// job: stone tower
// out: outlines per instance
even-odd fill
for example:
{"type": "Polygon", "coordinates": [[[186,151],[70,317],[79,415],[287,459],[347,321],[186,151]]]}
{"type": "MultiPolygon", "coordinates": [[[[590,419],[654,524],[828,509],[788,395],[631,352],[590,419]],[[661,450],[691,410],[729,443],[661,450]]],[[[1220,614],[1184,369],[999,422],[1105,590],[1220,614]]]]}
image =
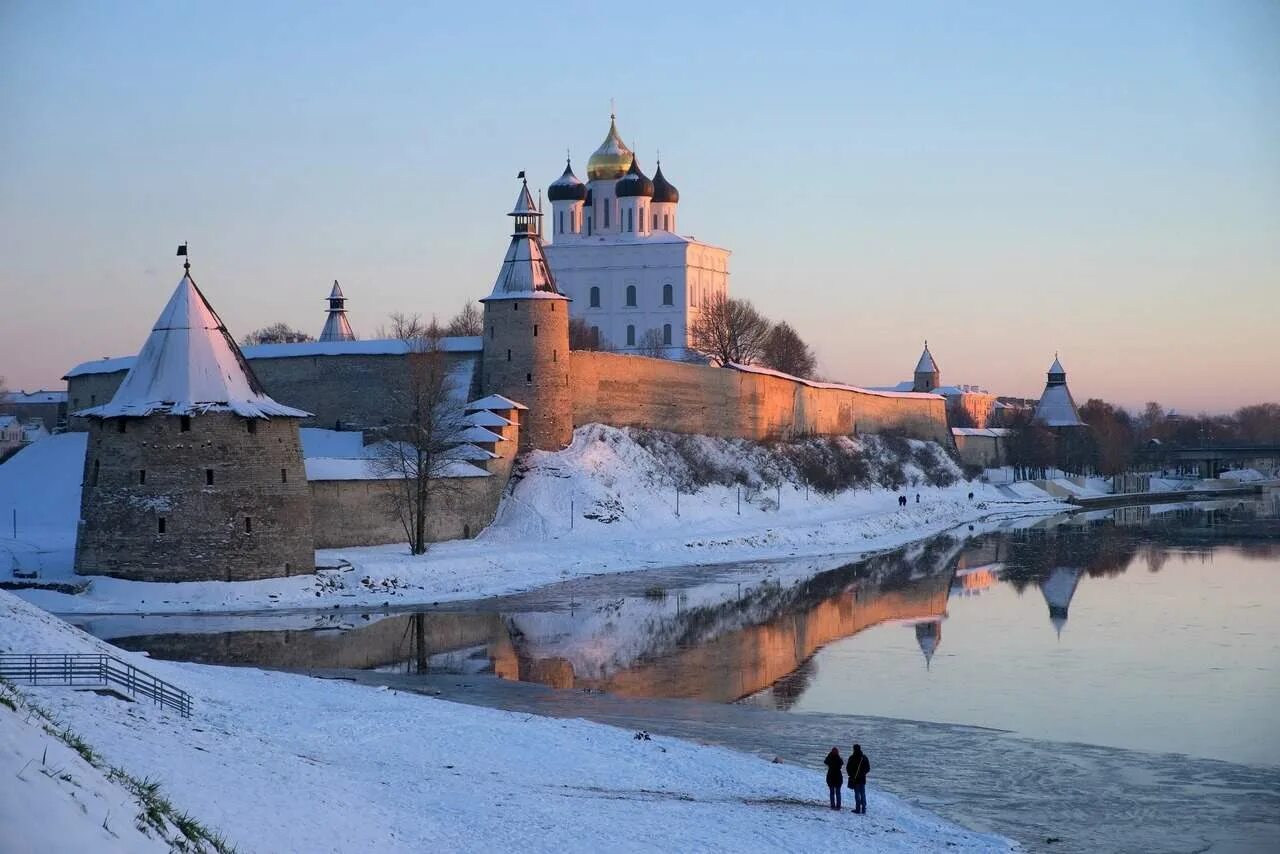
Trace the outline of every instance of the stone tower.
{"type": "Polygon", "coordinates": [[[1034,420],[1039,423],[1052,428],[1067,428],[1084,426],[1067,383],[1066,373],[1056,353],[1055,359],[1047,374],[1046,387],[1035,409],[1034,420]]]}
{"type": "Polygon", "coordinates": [[[326,321],[318,340],[322,342],[343,341],[355,341],[356,337],[350,325],[345,308],[346,299],[337,280],[335,280],[328,299],[328,311],[326,321]]]}
{"type": "Polygon", "coordinates": [[[484,328],[481,384],[484,395],[497,393],[527,406],[520,429],[520,449],[561,450],[572,441],[572,407],[569,383],[569,299],[557,291],[552,272],[545,259],[539,234],[540,212],[534,204],[525,181],[510,216],[515,220],[511,241],[490,296],[484,298],[484,328]]]}
{"type": "Polygon", "coordinates": [[[914,372],[912,392],[930,392],[941,386],[940,377],[940,371],[928,347],[927,341],[925,341],[924,348],[914,372]]]}
{"type": "Polygon", "coordinates": [[[76,573],[155,581],[246,580],[314,572],[314,554],[310,499],[297,423],[309,413],[279,404],[267,395],[224,326],[190,276],[188,267],[130,370],[109,403],[79,412],[89,423],[75,561],[76,573]]]}

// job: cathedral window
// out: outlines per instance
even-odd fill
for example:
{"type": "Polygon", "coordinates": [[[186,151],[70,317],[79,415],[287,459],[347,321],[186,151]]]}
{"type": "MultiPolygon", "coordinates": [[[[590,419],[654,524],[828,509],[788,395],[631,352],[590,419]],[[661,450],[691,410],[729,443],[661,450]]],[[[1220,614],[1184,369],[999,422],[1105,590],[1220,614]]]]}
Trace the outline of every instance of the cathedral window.
{"type": "Polygon", "coordinates": [[[655,212],[653,215],[653,223],[652,228],[657,231],[658,225],[658,216],[655,212]]]}
{"type": "Polygon", "coordinates": [[[673,305],[673,286],[670,284],[663,284],[663,300],[662,305],[669,306],[673,305]]]}
{"type": "Polygon", "coordinates": [[[663,231],[670,231],[669,214],[663,214],[663,231]]]}
{"type": "Polygon", "coordinates": [[[587,234],[589,237],[592,233],[592,217],[588,216],[586,220],[587,228],[587,234]]]}
{"type": "Polygon", "coordinates": [[[604,216],[603,227],[607,229],[610,227],[610,210],[611,206],[607,199],[603,207],[604,216]]]}
{"type": "Polygon", "coordinates": [[[600,307],[600,288],[596,286],[590,287],[589,298],[589,307],[596,308],[600,307]]]}
{"type": "Polygon", "coordinates": [[[559,211],[558,216],[557,229],[558,233],[564,233],[564,211],[559,211]]]}
{"type": "Polygon", "coordinates": [[[635,346],[635,325],[628,325],[626,333],[626,342],[628,346],[635,346]]]}
{"type": "Polygon", "coordinates": [[[668,323],[669,324],[664,324],[663,331],[663,341],[664,345],[672,345],[672,325],[668,323]]]}
{"type": "Polygon", "coordinates": [[[628,285],[626,289],[626,306],[631,307],[635,307],[637,304],[637,290],[635,285],[628,285]]]}
{"type": "Polygon", "coordinates": [[[627,209],[627,230],[629,233],[634,231],[634,211],[631,209],[627,209]]]}

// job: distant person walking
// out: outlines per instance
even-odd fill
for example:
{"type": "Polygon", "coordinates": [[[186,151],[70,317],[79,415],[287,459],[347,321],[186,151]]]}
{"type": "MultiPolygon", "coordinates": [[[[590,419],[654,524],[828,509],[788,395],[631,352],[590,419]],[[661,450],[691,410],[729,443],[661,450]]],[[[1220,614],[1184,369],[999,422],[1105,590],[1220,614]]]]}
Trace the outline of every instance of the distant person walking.
{"type": "Polygon", "coordinates": [[[865,790],[867,775],[871,768],[868,758],[862,751],[860,745],[855,743],[852,748],[852,752],[847,764],[849,787],[854,791],[855,799],[855,806],[853,813],[866,814],[866,797],[865,790]]]}
{"type": "Polygon", "coordinates": [[[841,790],[844,782],[842,774],[843,760],[836,747],[833,747],[823,763],[827,766],[826,779],[829,790],[830,809],[841,810],[841,790]]]}

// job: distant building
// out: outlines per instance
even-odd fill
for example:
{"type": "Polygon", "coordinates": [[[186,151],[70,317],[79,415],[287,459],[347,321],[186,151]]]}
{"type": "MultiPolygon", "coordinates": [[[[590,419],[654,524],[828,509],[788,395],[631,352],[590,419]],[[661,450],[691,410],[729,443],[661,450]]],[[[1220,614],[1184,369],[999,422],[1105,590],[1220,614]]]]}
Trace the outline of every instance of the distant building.
{"type": "Polygon", "coordinates": [[[355,341],[356,337],[349,323],[345,307],[346,299],[337,280],[335,280],[328,299],[329,306],[326,321],[318,340],[322,342],[355,341]]]}
{"type": "Polygon", "coordinates": [[[1055,359],[1048,372],[1046,386],[1035,409],[1034,418],[1036,422],[1052,428],[1068,428],[1085,426],[1080,417],[1075,403],[1067,385],[1066,372],[1056,354],[1055,359]]]}
{"type": "Polygon", "coordinates": [[[0,458],[5,456],[23,444],[23,428],[19,419],[12,415],[0,415],[0,458]]]}
{"type": "Polygon", "coordinates": [[[65,427],[67,419],[68,400],[67,391],[61,390],[41,389],[33,392],[19,391],[8,392],[0,401],[0,413],[16,416],[25,423],[38,418],[46,429],[51,432],[60,427],[65,427]]]}
{"type": "Polygon", "coordinates": [[[704,303],[717,296],[728,296],[729,251],[677,233],[678,190],[665,178],[660,161],[652,179],[645,175],[632,150],[621,140],[613,115],[607,137],[588,160],[586,184],[578,179],[568,162],[562,175],[547,188],[552,208],[549,243],[544,249],[561,293],[570,298],[570,317],[583,320],[605,345],[620,352],[637,352],[651,329],[673,359],[687,354],[692,327],[704,303]]]}
{"type": "Polygon", "coordinates": [[[912,380],[899,383],[879,390],[899,392],[924,392],[938,394],[945,398],[949,421],[953,426],[969,428],[986,428],[992,419],[996,406],[996,397],[985,389],[975,385],[943,385],[939,366],[926,341],[914,371],[912,380]]]}

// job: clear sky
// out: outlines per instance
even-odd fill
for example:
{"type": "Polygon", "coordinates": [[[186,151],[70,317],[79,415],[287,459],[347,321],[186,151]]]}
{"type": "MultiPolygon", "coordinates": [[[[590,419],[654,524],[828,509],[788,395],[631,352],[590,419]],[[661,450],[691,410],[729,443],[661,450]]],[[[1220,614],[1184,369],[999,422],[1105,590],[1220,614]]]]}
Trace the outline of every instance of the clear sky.
{"type": "Polygon", "coordinates": [[[632,4],[19,2],[0,0],[0,370],[13,388],[52,385],[77,361],[136,352],[181,273],[173,247],[189,240],[198,281],[236,336],[278,320],[318,333],[331,280],[342,280],[356,332],[368,334],[393,310],[446,316],[488,292],[506,246],[517,170],[543,187],[560,174],[567,146],[579,175],[607,129],[610,98],[616,98],[620,131],[649,170],[660,148],[666,175],[681,189],[681,231],[731,249],[731,291],[797,327],[815,346],[825,376],[878,385],[907,378],[927,337],[947,382],[980,384],[1002,394],[1038,395],[1055,350],[1060,351],[1076,398],[1101,397],[1131,406],[1153,398],[1180,409],[1215,411],[1280,397],[1280,2],[1205,2],[632,4]]]}

